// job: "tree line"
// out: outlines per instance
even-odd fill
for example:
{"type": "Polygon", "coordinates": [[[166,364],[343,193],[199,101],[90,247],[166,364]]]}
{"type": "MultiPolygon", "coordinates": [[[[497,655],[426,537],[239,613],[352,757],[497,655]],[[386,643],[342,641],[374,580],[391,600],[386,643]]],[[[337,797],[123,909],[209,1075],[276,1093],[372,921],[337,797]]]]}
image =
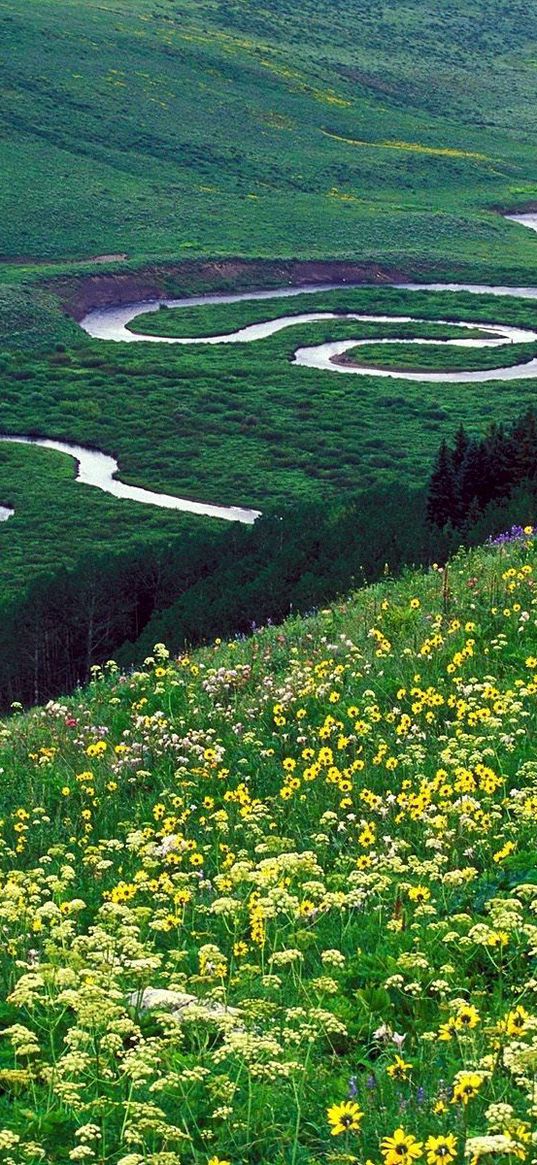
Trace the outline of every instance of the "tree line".
{"type": "Polygon", "coordinates": [[[430,538],[424,526],[424,494],[409,492],[405,504],[409,520],[401,524],[399,506],[390,490],[330,505],[307,503],[259,519],[253,527],[227,526],[221,534],[193,527],[192,534],[151,547],[141,544],[123,552],[87,555],[76,567],[37,576],[21,596],[0,606],[0,707],[7,709],[14,700],[30,705],[72,690],[87,679],[92,665],[116,656],[125,665],[141,659],[164,636],[173,648],[201,643],[217,636],[249,631],[254,623],[281,619],[291,610],[307,610],[320,601],[379,576],[387,560],[395,571],[413,556],[426,560],[430,538]],[[383,511],[382,536],[375,531],[379,510],[383,511]],[[421,528],[423,541],[416,536],[421,528]]]}
{"type": "Polygon", "coordinates": [[[449,525],[458,530],[473,525],[491,503],[508,497],[514,488],[524,483],[535,484],[537,477],[537,416],[531,408],[509,426],[493,423],[483,438],[470,437],[463,425],[459,427],[451,444],[442,440],[429,481],[427,497],[427,516],[432,525],[441,529],[449,525]]]}

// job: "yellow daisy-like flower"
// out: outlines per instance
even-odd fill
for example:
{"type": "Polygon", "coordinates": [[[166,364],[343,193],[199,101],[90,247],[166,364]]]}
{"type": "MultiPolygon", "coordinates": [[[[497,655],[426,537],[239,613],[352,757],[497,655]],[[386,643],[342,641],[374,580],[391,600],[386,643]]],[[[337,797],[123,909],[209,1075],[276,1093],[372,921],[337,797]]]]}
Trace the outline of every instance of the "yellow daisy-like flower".
{"type": "Polygon", "coordinates": [[[97,757],[106,751],[107,747],[107,743],[103,740],[92,743],[89,744],[86,749],[86,755],[90,757],[97,757]]]}
{"type": "Polygon", "coordinates": [[[391,1137],[385,1137],[381,1143],[381,1151],[385,1160],[385,1165],[410,1165],[422,1156],[423,1143],[416,1140],[413,1135],[407,1133],[401,1128],[397,1128],[391,1137]]]}
{"type": "Polygon", "coordinates": [[[509,1036],[517,1036],[521,1034],[526,1030],[527,1022],[530,1016],[523,1006],[519,1005],[509,1012],[505,1018],[505,1028],[509,1036]]]}
{"type": "Polygon", "coordinates": [[[430,1136],[425,1143],[425,1148],[427,1155],[427,1161],[428,1165],[449,1165],[455,1158],[457,1151],[457,1139],[451,1134],[447,1134],[449,1135],[436,1137],[430,1136]]]}
{"type": "Polygon", "coordinates": [[[510,855],[516,849],[514,842],[508,840],[501,849],[495,852],[492,856],[495,863],[501,862],[504,858],[511,856],[510,855]]]}
{"type": "Polygon", "coordinates": [[[408,891],[408,896],[411,901],[419,902],[427,902],[431,896],[430,890],[426,887],[420,885],[410,887],[408,891]]]}
{"type": "Polygon", "coordinates": [[[451,1017],[446,1023],[441,1024],[439,1029],[438,1038],[441,1041],[450,1041],[457,1033],[457,1027],[455,1017],[451,1017]]]}
{"type": "Polygon", "coordinates": [[[499,945],[507,945],[509,941],[509,934],[504,931],[490,931],[486,939],[485,945],[492,947],[495,947],[499,945]]]}
{"type": "Polygon", "coordinates": [[[472,1029],[476,1027],[480,1021],[480,1017],[476,1008],[472,1005],[464,1005],[459,1008],[455,1018],[455,1026],[458,1031],[472,1029]]]}
{"type": "Polygon", "coordinates": [[[397,1054],[394,1062],[386,1068],[387,1073],[392,1079],[401,1081],[408,1079],[408,1074],[412,1067],[412,1064],[406,1061],[397,1054]]]}
{"type": "Polygon", "coordinates": [[[478,1073],[472,1072],[462,1072],[457,1075],[454,1082],[452,1103],[461,1103],[465,1105],[476,1096],[483,1083],[483,1076],[478,1073]]]}
{"type": "Polygon", "coordinates": [[[327,1111],[327,1117],[333,1137],[348,1131],[359,1131],[364,1114],[357,1104],[353,1101],[345,1101],[341,1103],[332,1105],[327,1111]]]}

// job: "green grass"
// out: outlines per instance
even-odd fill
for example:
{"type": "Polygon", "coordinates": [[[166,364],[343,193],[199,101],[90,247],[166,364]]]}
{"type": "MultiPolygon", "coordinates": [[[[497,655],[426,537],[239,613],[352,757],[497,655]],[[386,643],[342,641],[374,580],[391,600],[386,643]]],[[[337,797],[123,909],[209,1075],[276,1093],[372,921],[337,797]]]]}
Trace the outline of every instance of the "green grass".
{"type": "Polygon", "coordinates": [[[15,516],[0,527],[3,573],[0,602],[11,602],[23,593],[27,586],[39,578],[60,577],[63,570],[76,570],[79,562],[94,553],[120,554],[141,543],[164,546],[172,539],[184,538],[201,531],[209,538],[222,534],[222,523],[189,515],[184,515],[128,501],[119,501],[94,488],[84,487],[75,482],[74,459],[50,450],[2,444],[0,448],[0,494],[3,504],[15,508],[15,516]]]}
{"type": "Polygon", "coordinates": [[[2,170],[5,177],[0,214],[10,227],[2,248],[4,256],[27,264],[89,260],[98,255],[126,254],[131,261],[199,256],[341,257],[425,267],[464,264],[477,270],[516,269],[530,277],[536,260],[523,229],[503,223],[494,208],[537,198],[537,179],[533,146],[534,17],[518,5],[506,16],[497,1],[474,13],[460,0],[439,20],[434,3],[387,4],[382,20],[362,1],[351,9],[338,2],[321,14],[304,0],[298,6],[277,0],[262,14],[241,4],[226,4],[225,10],[185,0],[172,6],[140,0],[128,4],[39,0],[31,6],[16,0],[2,12],[4,53],[2,170]]]}
{"type": "Polygon", "coordinates": [[[352,1159],[384,1160],[380,1142],[401,1127],[424,1162],[428,1138],[449,1137],[449,1164],[460,1165],[477,1151],[476,1138],[501,1135],[512,1157],[523,1160],[531,1130],[535,1013],[533,955],[537,888],[534,864],[536,692],[534,638],[536,549],[530,537],[507,547],[459,555],[448,568],[383,582],[315,615],[173,660],[161,643],[138,671],[124,676],[110,663],[85,691],[1,724],[2,812],[0,859],[2,947],[0,953],[0,1112],[3,1150],[16,1161],[106,1160],[111,1165],[202,1165],[219,1160],[239,1165],[343,1164],[352,1159]],[[328,1110],[352,1097],[351,1128],[331,1130],[328,1110]],[[464,1104],[461,1074],[472,1074],[464,1104]],[[172,1006],[186,997],[193,1001],[179,1014],[172,1006]],[[148,988],[163,992],[149,1007],[148,988]]]}
{"type": "Polygon", "coordinates": [[[336,360],[338,364],[364,366],[396,371],[431,372],[441,373],[462,370],[497,369],[531,361],[537,354],[537,347],[536,343],[509,344],[496,349],[484,348],[479,349],[447,348],[441,345],[424,345],[378,344],[372,343],[349,350],[336,360]]]}
{"type": "MultiPolygon", "coordinates": [[[[259,301],[241,301],[237,303],[204,305],[178,308],[159,307],[158,311],[140,314],[127,324],[127,329],[136,334],[162,336],[174,338],[194,338],[212,335],[226,335],[250,325],[277,319],[285,315],[294,316],[308,312],[329,311],[343,315],[347,304],[348,310],[363,310],[367,314],[369,304],[380,305],[387,303],[386,295],[394,294],[386,288],[379,295],[368,289],[364,292],[354,289],[349,291],[319,292],[293,296],[289,299],[276,298],[259,301]]],[[[372,323],[365,321],[352,321],[350,325],[360,336],[413,337],[416,332],[416,323],[372,323]]],[[[420,334],[429,339],[479,338],[485,334],[477,329],[462,333],[457,326],[424,322],[420,327],[420,334]]],[[[339,323],[337,319],[329,326],[338,327],[339,323]]],[[[404,294],[400,302],[409,304],[404,294]]]]}
{"type": "MultiPolygon", "coordinates": [[[[470,338],[473,333],[459,330],[453,321],[511,324],[531,327],[537,324],[537,304],[530,299],[448,292],[414,293],[400,288],[384,287],[353,287],[330,291],[309,292],[285,298],[210,304],[181,308],[164,308],[136,316],[127,327],[134,332],[175,337],[193,337],[227,334],[254,323],[310,312],[323,311],[343,315],[348,312],[401,317],[410,316],[425,323],[419,325],[424,338],[470,338]]],[[[365,321],[336,320],[327,321],[325,326],[333,330],[344,327],[360,333],[357,338],[373,334],[402,337],[416,335],[416,323],[369,323],[365,321]]],[[[168,356],[175,350],[167,348],[168,356]]]]}

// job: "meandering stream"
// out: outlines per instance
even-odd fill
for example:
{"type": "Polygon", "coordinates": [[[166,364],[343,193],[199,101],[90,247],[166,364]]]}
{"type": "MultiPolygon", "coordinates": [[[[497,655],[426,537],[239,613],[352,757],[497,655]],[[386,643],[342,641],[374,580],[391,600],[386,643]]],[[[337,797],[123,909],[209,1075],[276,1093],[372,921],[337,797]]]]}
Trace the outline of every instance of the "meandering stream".
{"type": "MultiPolygon", "coordinates": [[[[431,323],[412,316],[391,316],[350,313],[313,312],[282,316],[275,320],[255,323],[228,334],[204,337],[170,337],[140,334],[128,330],[127,324],[139,315],[157,311],[162,304],[170,308],[291,297],[307,293],[347,289],[354,285],[347,283],[327,283],[227,294],[210,294],[190,297],[141,302],[92,310],[80,322],[81,327],[95,339],[127,343],[137,342],[188,345],[201,344],[208,345],[251,342],[265,338],[291,326],[335,318],[377,323],[431,323]]],[[[250,524],[259,516],[260,511],[234,506],[229,507],[190,500],[129,485],[118,480],[119,465],[114,458],[100,451],[67,442],[21,435],[0,436],[0,441],[41,446],[71,456],[77,464],[77,482],[95,487],[117,498],[125,498],[138,503],[250,524]]],[[[423,382],[463,383],[523,379],[537,376],[537,359],[507,367],[474,371],[440,372],[412,372],[338,363],[338,358],[351,349],[373,343],[394,343],[394,338],[370,338],[363,340],[351,339],[298,348],[294,354],[294,363],[302,366],[351,375],[371,375],[423,382]]],[[[506,344],[537,341],[537,333],[530,330],[496,324],[457,321],[456,326],[486,333],[482,339],[421,340],[417,338],[396,340],[405,344],[429,344],[464,347],[500,347],[506,344]]],[[[537,287],[513,287],[455,283],[399,283],[396,288],[415,291],[449,291],[537,299],[537,287]]],[[[537,232],[537,214],[506,216],[515,222],[537,232]]],[[[9,519],[15,512],[10,507],[0,506],[0,522],[9,519]]],[[[453,325],[454,321],[433,321],[453,325]]]]}
{"type": "Polygon", "coordinates": [[[125,498],[140,503],[250,524],[260,515],[260,511],[236,507],[227,507],[189,500],[132,486],[122,482],[116,478],[119,468],[117,461],[112,457],[99,451],[78,445],[46,438],[34,438],[18,436],[1,436],[0,441],[34,445],[59,452],[74,458],[77,464],[77,472],[76,481],[82,484],[93,486],[117,498],[125,498]]]}

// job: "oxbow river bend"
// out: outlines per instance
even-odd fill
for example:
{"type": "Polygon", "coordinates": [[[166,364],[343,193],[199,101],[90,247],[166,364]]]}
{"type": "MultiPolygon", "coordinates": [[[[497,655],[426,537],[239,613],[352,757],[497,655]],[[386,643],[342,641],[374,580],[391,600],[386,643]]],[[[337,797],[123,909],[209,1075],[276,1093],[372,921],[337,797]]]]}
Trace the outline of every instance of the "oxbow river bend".
{"type": "MultiPolygon", "coordinates": [[[[275,320],[256,323],[228,334],[190,338],[175,338],[134,333],[126,326],[136,317],[158,310],[161,305],[172,308],[279,298],[288,299],[301,294],[345,289],[354,285],[347,283],[328,283],[228,294],[212,294],[183,298],[166,298],[98,309],[90,312],[80,321],[80,326],[94,339],[125,343],[150,343],[192,345],[208,345],[255,342],[290,326],[337,318],[368,322],[416,323],[417,327],[425,321],[413,316],[391,316],[351,313],[316,312],[284,315],[275,320]]],[[[258,510],[195,501],[126,484],[118,480],[119,466],[115,459],[104,452],[63,441],[19,435],[0,436],[0,441],[41,446],[72,457],[77,465],[77,481],[84,485],[96,487],[113,496],[145,504],[237,522],[252,524],[260,514],[258,510]]],[[[361,341],[352,339],[299,348],[294,353],[294,364],[346,375],[370,375],[423,382],[462,383],[513,380],[537,377],[537,359],[507,367],[475,371],[441,372],[409,372],[337,363],[339,357],[353,348],[372,343],[393,343],[394,339],[370,338],[361,341]]],[[[447,347],[501,347],[507,344],[537,341],[537,332],[492,323],[485,325],[475,322],[438,320],[465,329],[477,329],[486,335],[480,339],[456,338],[444,341],[409,339],[396,341],[405,344],[443,344],[447,347]]],[[[415,291],[466,291],[471,293],[537,299],[537,287],[514,287],[456,283],[398,283],[397,288],[415,291]]],[[[537,232],[537,214],[507,216],[512,221],[537,232]]],[[[9,518],[15,513],[10,507],[0,506],[0,522],[9,518]]]]}

